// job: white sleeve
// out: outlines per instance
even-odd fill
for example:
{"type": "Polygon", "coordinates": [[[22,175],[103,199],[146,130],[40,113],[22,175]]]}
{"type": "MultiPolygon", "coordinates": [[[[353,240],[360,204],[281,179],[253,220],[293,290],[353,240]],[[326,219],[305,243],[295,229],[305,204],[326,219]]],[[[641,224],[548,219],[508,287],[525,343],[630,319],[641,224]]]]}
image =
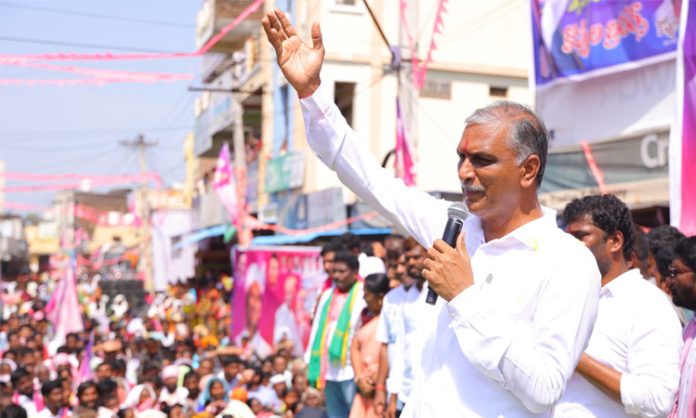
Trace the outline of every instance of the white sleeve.
{"type": "Polygon", "coordinates": [[[636,323],[635,333],[628,349],[629,355],[627,360],[629,372],[622,374],[620,384],[621,401],[627,414],[650,418],[667,416],[672,409],[680,378],[680,354],[683,343],[679,319],[665,297],[659,293],[659,300],[652,302],[646,301],[646,305],[652,308],[643,310],[636,323]]]}
{"type": "Polygon", "coordinates": [[[390,367],[386,383],[386,389],[389,394],[400,394],[402,390],[405,359],[406,354],[405,349],[403,331],[403,326],[398,326],[395,332],[395,340],[392,344],[392,348],[389,352],[391,356],[389,360],[390,367]]]}
{"type": "MultiPolygon", "coordinates": [[[[406,186],[401,179],[396,178],[378,164],[367,149],[367,144],[361,141],[347,123],[337,107],[327,95],[326,89],[321,86],[313,95],[300,101],[303,112],[308,143],[321,160],[331,169],[335,171],[342,183],[350,189],[371,207],[392,222],[408,231],[424,247],[429,248],[443,231],[447,218],[447,209],[451,202],[437,199],[424,192],[406,186]]],[[[456,175],[453,168],[452,175],[456,175]]]]}
{"type": "Polygon", "coordinates": [[[483,306],[479,285],[469,287],[449,302],[447,306],[460,348],[471,364],[489,378],[514,394],[531,412],[540,413],[549,409],[560,399],[568,380],[572,374],[589,339],[596,315],[599,297],[600,279],[595,260],[585,248],[581,252],[565,257],[552,268],[546,283],[539,296],[532,324],[524,326],[506,316],[501,315],[483,306]]]}

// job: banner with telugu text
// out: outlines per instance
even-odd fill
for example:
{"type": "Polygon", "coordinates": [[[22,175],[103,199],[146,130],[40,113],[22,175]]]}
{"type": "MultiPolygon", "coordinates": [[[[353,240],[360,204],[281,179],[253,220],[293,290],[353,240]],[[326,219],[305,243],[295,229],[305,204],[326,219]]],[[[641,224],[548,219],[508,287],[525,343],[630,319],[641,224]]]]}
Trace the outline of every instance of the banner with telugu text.
{"type": "Polygon", "coordinates": [[[683,35],[680,40],[679,54],[677,64],[677,98],[678,106],[674,126],[670,140],[670,212],[671,223],[677,227],[688,236],[696,234],[696,100],[696,5],[692,2],[685,2],[682,14],[684,18],[682,24],[683,35]]]}
{"type": "Polygon", "coordinates": [[[237,247],[232,253],[232,260],[234,268],[234,293],[232,299],[232,326],[231,337],[236,345],[249,349],[253,348],[262,358],[272,352],[275,345],[281,341],[288,340],[293,343],[293,355],[300,355],[304,353],[311,328],[311,320],[315,303],[323,287],[326,277],[322,265],[319,247],[273,247],[241,248],[237,247]]]}
{"type": "Polygon", "coordinates": [[[673,57],[677,46],[681,5],[681,0],[532,0],[532,21],[535,76],[535,83],[538,88],[566,80],[575,80],[636,67],[640,63],[655,62],[673,57]]]}

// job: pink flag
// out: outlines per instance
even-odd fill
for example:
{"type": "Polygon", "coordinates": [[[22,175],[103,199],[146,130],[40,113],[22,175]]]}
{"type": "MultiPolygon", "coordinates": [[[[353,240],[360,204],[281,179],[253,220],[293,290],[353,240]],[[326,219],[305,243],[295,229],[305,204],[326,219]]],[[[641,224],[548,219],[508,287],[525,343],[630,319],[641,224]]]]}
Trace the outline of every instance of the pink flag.
{"type": "Polygon", "coordinates": [[[229,148],[226,142],[221,149],[218,159],[213,181],[213,188],[216,194],[226,208],[231,222],[236,223],[238,217],[239,209],[237,195],[236,183],[234,178],[230,160],[229,148]]]}
{"type": "Polygon", "coordinates": [[[78,385],[90,379],[92,374],[90,365],[93,355],[94,336],[94,332],[91,332],[89,340],[85,348],[84,355],[80,363],[78,378],[78,385]]]}
{"type": "Polygon", "coordinates": [[[83,321],[81,313],[81,308],[78,299],[76,283],[76,261],[72,255],[66,269],[64,279],[59,282],[46,309],[50,320],[53,324],[55,334],[54,339],[58,342],[63,343],[67,334],[73,332],[79,332],[83,331],[83,321]]]}
{"type": "Polygon", "coordinates": [[[409,143],[405,134],[405,129],[400,107],[399,99],[397,97],[396,104],[397,113],[396,142],[395,152],[396,162],[395,166],[396,170],[396,176],[403,179],[404,183],[408,186],[415,186],[415,170],[409,143]]]}

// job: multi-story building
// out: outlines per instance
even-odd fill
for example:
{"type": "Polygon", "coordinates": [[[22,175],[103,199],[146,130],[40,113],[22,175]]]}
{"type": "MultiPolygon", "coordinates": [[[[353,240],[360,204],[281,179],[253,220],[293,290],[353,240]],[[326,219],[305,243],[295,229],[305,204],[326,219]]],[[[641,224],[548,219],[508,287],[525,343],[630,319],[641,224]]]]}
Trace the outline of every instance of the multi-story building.
{"type": "MultiPolygon", "coordinates": [[[[367,211],[331,172],[308,149],[298,98],[277,67],[274,54],[261,29],[262,11],[277,7],[287,12],[302,37],[308,39],[312,21],[321,22],[326,55],[321,83],[332,94],[347,120],[377,160],[392,170],[396,127],[396,101],[399,97],[415,159],[416,187],[426,191],[446,195],[461,193],[456,174],[457,157],[455,148],[461,136],[466,116],[476,109],[501,98],[530,103],[533,99],[527,81],[531,60],[528,4],[522,1],[459,2],[390,0],[368,1],[387,41],[399,51],[402,63],[394,66],[394,59],[364,3],[358,0],[270,0],[226,34],[203,59],[202,82],[211,88],[198,98],[195,151],[200,160],[199,179],[211,179],[217,154],[225,140],[232,145],[236,123],[243,123],[248,180],[247,198],[251,211],[264,221],[280,223],[289,228],[314,227],[367,211]],[[421,68],[429,50],[432,55],[422,89],[412,87],[412,61],[421,68]]],[[[198,16],[198,44],[202,46],[253,2],[248,0],[205,0],[198,16]]],[[[224,211],[209,188],[202,185],[198,197],[201,227],[226,222],[224,211]]]]}
{"type": "Polygon", "coordinates": [[[0,279],[5,280],[14,280],[20,275],[28,274],[29,270],[28,247],[24,232],[24,227],[21,217],[14,215],[0,215],[0,279]]]}

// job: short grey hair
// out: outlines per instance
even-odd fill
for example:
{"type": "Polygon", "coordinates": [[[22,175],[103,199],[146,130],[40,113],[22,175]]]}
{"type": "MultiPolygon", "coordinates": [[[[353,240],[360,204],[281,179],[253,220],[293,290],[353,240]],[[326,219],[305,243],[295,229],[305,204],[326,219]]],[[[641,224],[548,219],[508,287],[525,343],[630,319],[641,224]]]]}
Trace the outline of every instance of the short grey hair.
{"type": "Polygon", "coordinates": [[[547,160],[548,146],[548,132],[543,122],[530,107],[511,101],[498,101],[477,110],[465,120],[467,125],[496,125],[502,123],[510,125],[510,134],[508,138],[508,146],[516,154],[516,163],[520,164],[531,155],[537,155],[540,160],[540,167],[536,177],[537,186],[541,185],[547,160]]]}

